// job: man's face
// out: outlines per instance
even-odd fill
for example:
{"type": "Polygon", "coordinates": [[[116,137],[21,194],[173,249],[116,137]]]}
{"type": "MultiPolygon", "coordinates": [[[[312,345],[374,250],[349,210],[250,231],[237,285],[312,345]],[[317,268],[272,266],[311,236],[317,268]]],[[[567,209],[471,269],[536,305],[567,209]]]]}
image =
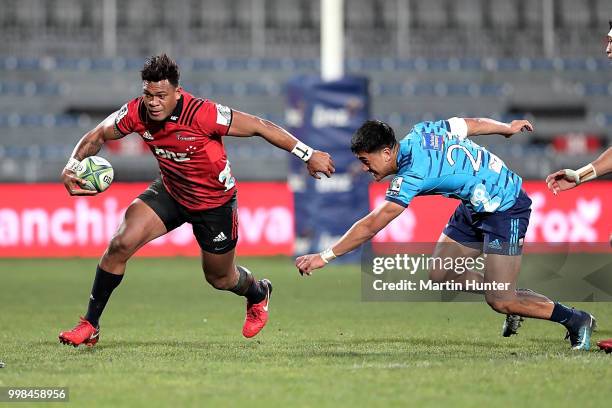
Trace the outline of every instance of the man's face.
{"type": "Polygon", "coordinates": [[[607,41],[605,42],[607,43],[606,50],[607,57],[612,60],[612,36],[608,35],[606,38],[607,41]]]}
{"type": "Polygon", "coordinates": [[[155,82],[143,81],[143,94],[145,104],[149,118],[155,121],[162,121],[168,118],[176,107],[177,102],[180,98],[180,87],[175,87],[167,80],[161,80],[163,81],[155,82]]]}
{"type": "Polygon", "coordinates": [[[356,154],[357,158],[362,162],[362,170],[371,174],[375,181],[379,181],[389,175],[394,173],[394,161],[395,159],[391,148],[386,147],[382,149],[371,153],[361,152],[356,154]]]}

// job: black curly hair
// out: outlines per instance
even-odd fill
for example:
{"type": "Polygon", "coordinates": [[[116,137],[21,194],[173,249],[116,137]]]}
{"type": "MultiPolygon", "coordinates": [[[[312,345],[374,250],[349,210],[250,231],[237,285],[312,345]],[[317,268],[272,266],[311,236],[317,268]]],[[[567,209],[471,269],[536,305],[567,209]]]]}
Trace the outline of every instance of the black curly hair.
{"type": "Polygon", "coordinates": [[[151,57],[146,59],[143,69],[141,71],[141,77],[143,81],[156,82],[167,80],[175,87],[178,87],[179,83],[180,73],[179,68],[176,62],[164,53],[160,55],[151,57]]]}

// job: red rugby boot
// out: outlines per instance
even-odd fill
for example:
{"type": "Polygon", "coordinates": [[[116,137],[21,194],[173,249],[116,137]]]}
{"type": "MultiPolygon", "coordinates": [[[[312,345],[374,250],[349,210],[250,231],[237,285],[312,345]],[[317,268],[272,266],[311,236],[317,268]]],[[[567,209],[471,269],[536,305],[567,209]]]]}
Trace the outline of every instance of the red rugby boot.
{"type": "Polygon", "coordinates": [[[59,340],[62,344],[71,345],[75,347],[81,344],[85,344],[89,347],[93,347],[98,342],[100,330],[96,328],[88,321],[82,317],[80,317],[80,321],[72,330],[61,332],[59,335],[59,340]]]}
{"type": "Polygon", "coordinates": [[[260,332],[267,323],[269,315],[268,309],[270,296],[272,291],[272,286],[270,281],[266,279],[262,279],[260,283],[266,286],[267,290],[266,296],[260,303],[252,304],[247,301],[247,309],[246,316],[242,331],[243,336],[247,338],[252,338],[260,332]]]}
{"type": "Polygon", "coordinates": [[[612,353],[612,339],[605,339],[607,340],[602,340],[598,342],[597,343],[600,349],[604,350],[607,353],[612,353]]]}

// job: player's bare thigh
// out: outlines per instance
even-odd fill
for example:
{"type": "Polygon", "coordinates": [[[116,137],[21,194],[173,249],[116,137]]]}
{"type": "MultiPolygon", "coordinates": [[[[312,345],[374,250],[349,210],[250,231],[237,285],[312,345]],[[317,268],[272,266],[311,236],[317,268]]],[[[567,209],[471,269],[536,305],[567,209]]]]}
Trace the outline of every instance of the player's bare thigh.
{"type": "MultiPolygon", "coordinates": [[[[482,251],[478,249],[471,248],[460,243],[452,239],[443,233],[442,233],[438,240],[432,256],[434,258],[451,258],[455,259],[460,257],[466,259],[471,258],[475,259],[481,255],[482,251]]],[[[441,269],[435,267],[429,270],[429,275],[430,279],[437,282],[441,282],[452,279],[456,280],[459,275],[455,271],[442,269],[441,269]]],[[[435,265],[439,263],[434,263],[435,265]]]]}
{"type": "Polygon", "coordinates": [[[141,200],[137,198],[128,206],[123,220],[118,228],[100,262],[101,268],[111,273],[118,274],[123,274],[125,270],[125,262],[141,247],[152,240],[165,234],[167,230],[164,224],[157,214],[146,204],[141,200]]]}
{"type": "Polygon", "coordinates": [[[201,253],[202,268],[206,279],[211,285],[217,289],[224,290],[232,289],[236,284],[238,280],[238,276],[235,265],[235,248],[223,254],[216,254],[202,250],[201,253]]]}
{"type": "Polygon", "coordinates": [[[493,254],[487,254],[487,266],[484,278],[484,283],[497,284],[500,290],[490,291],[485,291],[485,298],[495,297],[502,299],[510,300],[514,298],[515,294],[516,286],[521,267],[522,255],[516,255],[512,256],[493,254]],[[503,290],[501,289],[503,285],[503,290]]]}

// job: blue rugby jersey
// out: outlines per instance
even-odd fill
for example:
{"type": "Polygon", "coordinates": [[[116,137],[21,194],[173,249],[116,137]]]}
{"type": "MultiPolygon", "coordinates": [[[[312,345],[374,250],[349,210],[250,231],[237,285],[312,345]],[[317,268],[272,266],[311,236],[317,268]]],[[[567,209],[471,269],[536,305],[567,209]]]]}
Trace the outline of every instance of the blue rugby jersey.
{"type": "Polygon", "coordinates": [[[497,156],[467,138],[467,127],[464,119],[458,118],[433,122],[421,122],[415,125],[408,134],[399,143],[399,150],[397,160],[398,172],[391,182],[386,194],[386,199],[406,207],[416,195],[441,195],[462,200],[468,207],[476,212],[489,212],[504,211],[512,207],[521,189],[522,179],[508,168],[497,156]]]}

